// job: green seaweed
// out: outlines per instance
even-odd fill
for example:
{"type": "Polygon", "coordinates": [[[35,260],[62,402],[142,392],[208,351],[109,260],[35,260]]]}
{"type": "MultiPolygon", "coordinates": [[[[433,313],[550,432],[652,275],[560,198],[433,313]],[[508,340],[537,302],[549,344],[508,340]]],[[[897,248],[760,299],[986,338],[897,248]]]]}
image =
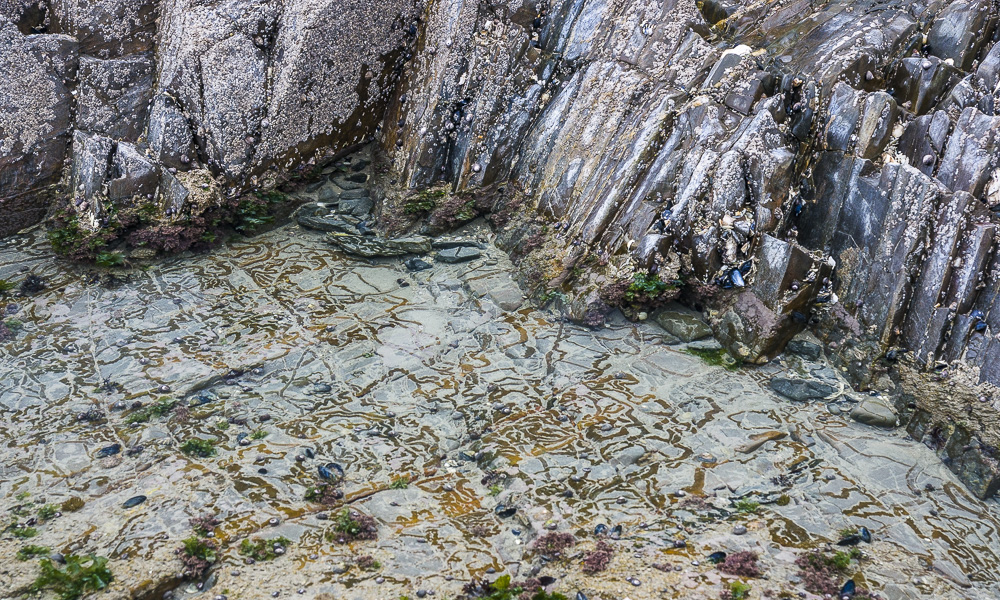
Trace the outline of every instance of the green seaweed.
{"type": "Polygon", "coordinates": [[[722,348],[709,349],[705,348],[689,347],[684,349],[687,353],[700,358],[707,364],[714,366],[720,366],[730,371],[734,371],[739,370],[742,366],[742,362],[730,356],[726,350],[722,348]]]}
{"type": "Polygon", "coordinates": [[[65,556],[65,569],[60,569],[49,559],[40,560],[41,571],[31,588],[36,591],[50,589],[62,600],[74,600],[84,593],[98,591],[106,588],[113,578],[112,574],[107,567],[108,559],[90,554],[85,557],[70,555],[65,556]]]}
{"type": "Polygon", "coordinates": [[[95,260],[96,264],[101,267],[110,268],[122,266],[125,261],[124,255],[120,252],[114,252],[102,251],[97,253],[95,260]]]}
{"type": "Polygon", "coordinates": [[[743,513],[756,513],[761,505],[758,502],[750,500],[743,499],[735,502],[734,506],[737,511],[743,513]]]}
{"type": "Polygon", "coordinates": [[[437,207],[439,201],[448,196],[448,192],[447,188],[438,188],[434,189],[425,190],[414,195],[407,199],[403,206],[405,214],[417,214],[430,211],[437,207]]]}
{"type": "Polygon", "coordinates": [[[197,438],[193,438],[188,440],[180,446],[180,450],[185,454],[189,456],[196,456],[202,458],[208,458],[217,455],[214,441],[197,438]]]}
{"type": "Polygon", "coordinates": [[[126,417],[125,421],[130,424],[143,423],[150,421],[154,416],[162,416],[170,412],[176,405],[176,401],[168,398],[163,398],[158,401],[142,408],[132,413],[126,417]]]}
{"type": "Polygon", "coordinates": [[[245,539],[241,542],[240,549],[240,554],[250,557],[258,561],[269,561],[275,559],[279,554],[275,552],[275,546],[286,548],[291,544],[291,540],[280,536],[275,538],[269,539],[256,538],[253,540],[245,539]]]}
{"type": "Polygon", "coordinates": [[[674,287],[670,284],[661,280],[658,275],[643,273],[635,273],[632,281],[625,290],[624,298],[627,302],[636,303],[653,300],[665,291],[674,287]]]}
{"type": "Polygon", "coordinates": [[[49,547],[29,544],[23,547],[17,551],[16,556],[17,560],[24,561],[41,556],[47,556],[51,553],[51,549],[49,547]]]}
{"type": "Polygon", "coordinates": [[[725,600],[743,600],[748,597],[748,595],[751,589],[751,586],[741,581],[733,581],[728,584],[728,588],[723,592],[722,597],[725,600]]]}
{"type": "Polygon", "coordinates": [[[59,511],[59,507],[54,504],[47,504],[38,509],[38,518],[43,521],[49,520],[56,516],[59,511]]]}

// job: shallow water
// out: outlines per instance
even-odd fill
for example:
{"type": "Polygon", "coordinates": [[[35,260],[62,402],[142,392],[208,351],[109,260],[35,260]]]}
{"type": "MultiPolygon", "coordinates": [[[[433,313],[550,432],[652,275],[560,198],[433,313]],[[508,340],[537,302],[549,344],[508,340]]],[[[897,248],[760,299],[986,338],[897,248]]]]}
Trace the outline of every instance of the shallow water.
{"type": "MultiPolygon", "coordinates": [[[[835,542],[842,527],[866,525],[878,538],[857,580],[879,591],[891,584],[907,592],[921,576],[923,596],[993,598],[1000,594],[998,504],[974,499],[928,449],[897,432],[878,431],[828,414],[824,406],[796,406],[769,393],[765,382],[780,366],[734,372],[707,366],[654,325],[617,321],[597,332],[564,322],[554,313],[528,308],[509,313],[469,291],[512,286],[506,257],[491,247],[485,260],[409,274],[399,261],[361,262],[332,251],[319,234],[287,226],[206,254],[168,260],[115,285],[53,257],[38,232],[0,242],[0,278],[19,279],[22,267],[44,277],[50,287],[35,297],[15,300],[25,328],[16,340],[0,344],[0,491],[9,510],[23,491],[40,503],[82,497],[85,508],[41,526],[35,543],[110,556],[118,578],[112,594],[140,597],[177,573],[176,540],[191,534],[187,519],[210,510],[220,515],[219,539],[237,541],[249,535],[285,535],[296,543],[274,563],[243,566],[234,544],[226,552],[210,597],[225,587],[233,597],[265,597],[273,591],[393,598],[421,587],[454,597],[465,580],[493,569],[521,576],[543,560],[525,549],[547,523],[585,538],[597,523],[624,524],[628,543],[610,574],[584,579],[571,563],[544,567],[567,575],[555,588],[570,595],[583,588],[594,597],[697,597],[718,597],[709,568],[689,564],[713,548],[755,544],[769,555],[775,588],[791,567],[783,551],[835,542]],[[322,507],[302,500],[320,465],[332,461],[344,466],[346,499],[378,521],[380,540],[341,546],[323,541],[330,522],[315,518],[322,507]],[[729,535],[732,519],[706,525],[679,507],[678,490],[724,498],[790,496],[788,506],[766,505],[743,538],[729,535]],[[151,402],[163,396],[195,403],[186,422],[171,414],[132,426],[114,403],[151,402]],[[976,586],[963,590],[921,566],[919,560],[953,562],[976,586]],[[369,553],[384,565],[379,573],[333,573],[330,565],[369,553]],[[192,436],[218,440],[218,456],[189,459],[176,448],[192,436]],[[734,449],[756,433],[795,429],[798,433],[744,455],[734,449]],[[113,443],[144,450],[120,460],[94,458],[99,449],[113,443]],[[495,498],[481,480],[490,469],[508,476],[495,498]],[[680,575],[662,575],[648,567],[656,561],[684,566],[680,575]],[[641,591],[620,579],[620,568],[644,575],[641,591]],[[96,407],[107,415],[104,423],[81,422],[77,416],[96,407]],[[268,436],[241,447],[237,434],[265,430],[268,436]],[[149,497],[139,508],[123,509],[121,503],[138,493],[149,497]],[[496,504],[519,507],[513,518],[498,518],[496,504]],[[401,474],[413,478],[407,490],[387,488],[401,474]],[[676,537],[690,539],[686,550],[669,548],[676,537]],[[307,446],[317,459],[295,461],[307,446]],[[316,392],[316,383],[330,384],[331,392],[316,392]],[[217,423],[236,419],[225,431],[217,423]]],[[[32,563],[18,563],[8,589],[30,583],[32,563]]],[[[8,535],[0,542],[0,559],[9,559],[22,544],[8,535]]]]}

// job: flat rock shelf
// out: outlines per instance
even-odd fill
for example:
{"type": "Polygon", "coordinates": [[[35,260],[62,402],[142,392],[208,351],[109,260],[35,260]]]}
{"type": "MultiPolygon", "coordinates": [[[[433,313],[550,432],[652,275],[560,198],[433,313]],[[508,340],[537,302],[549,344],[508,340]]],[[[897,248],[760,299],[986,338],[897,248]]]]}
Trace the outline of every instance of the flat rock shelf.
{"type": "MultiPolygon", "coordinates": [[[[864,527],[872,533],[840,577],[887,598],[992,599],[1000,595],[1000,520],[996,502],[975,499],[929,448],[908,438],[904,429],[884,430],[862,425],[817,403],[793,403],[770,390],[769,379],[795,367],[791,357],[750,369],[713,366],[654,323],[612,318],[609,327],[593,331],[518,301],[509,259],[489,243],[467,262],[408,271],[404,258],[360,260],[340,253],[324,241],[324,233],[289,225],[220,248],[110,275],[55,259],[38,229],[0,242],[0,277],[16,280],[31,272],[47,286],[35,295],[0,299],[22,328],[0,347],[0,506],[12,524],[0,537],[0,598],[21,597],[38,575],[38,561],[14,559],[29,542],[61,553],[105,555],[114,578],[101,598],[340,598],[459,597],[472,578],[546,579],[547,590],[574,598],[715,598],[734,579],[705,558],[714,552],[756,551],[764,578],[745,578],[752,599],[809,592],[795,558],[813,551],[834,552],[843,530],[864,527]],[[210,512],[217,556],[204,578],[185,577],[177,550],[192,533],[191,520],[210,512]],[[373,522],[378,537],[338,533],[344,511],[359,523],[373,522]],[[614,552],[605,571],[587,575],[598,540],[614,552]],[[554,551],[537,540],[550,532],[572,534],[576,545],[554,551]],[[258,561],[239,553],[243,540],[257,540],[258,561]],[[30,518],[37,535],[27,540],[16,534],[30,518]],[[55,505],[59,513],[35,518],[37,510],[55,505]]],[[[490,232],[475,223],[460,234],[487,241],[490,232]]]]}

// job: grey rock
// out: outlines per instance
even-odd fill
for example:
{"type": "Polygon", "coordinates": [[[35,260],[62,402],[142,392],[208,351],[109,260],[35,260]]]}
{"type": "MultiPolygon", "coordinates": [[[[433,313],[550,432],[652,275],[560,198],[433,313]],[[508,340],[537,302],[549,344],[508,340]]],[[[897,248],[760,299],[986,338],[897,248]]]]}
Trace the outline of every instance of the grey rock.
{"type": "Polygon", "coordinates": [[[435,258],[440,262],[451,263],[456,263],[467,262],[481,257],[482,253],[477,249],[466,246],[445,249],[438,252],[435,258]]]}
{"type": "Polygon", "coordinates": [[[867,398],[854,408],[850,415],[852,419],[864,424],[884,428],[892,428],[898,425],[898,418],[893,408],[887,402],[872,398],[867,398]]]}
{"type": "Polygon", "coordinates": [[[927,44],[932,54],[943,59],[953,59],[956,67],[963,70],[968,70],[984,45],[991,37],[997,21],[997,16],[988,0],[956,0],[946,5],[937,15],[927,34],[927,44]]]}
{"type": "Polygon", "coordinates": [[[820,359],[823,355],[823,348],[819,340],[810,334],[803,333],[790,340],[786,346],[786,352],[800,356],[805,359],[815,361],[820,359]]]}
{"type": "Polygon", "coordinates": [[[125,142],[118,142],[115,146],[108,186],[108,199],[113,202],[119,202],[139,196],[144,203],[147,197],[151,198],[156,191],[159,183],[158,170],[156,164],[151,161],[133,145],[125,142]]]}
{"type": "Polygon", "coordinates": [[[825,399],[838,391],[838,387],[826,382],[814,379],[789,376],[776,376],[771,379],[769,385],[775,392],[789,399],[796,401],[805,401],[825,399]]]}
{"type": "Polygon", "coordinates": [[[77,56],[77,44],[61,36],[26,36],[11,23],[0,18],[0,105],[3,109],[0,119],[0,237],[11,234],[40,220],[47,210],[51,194],[48,188],[59,180],[70,138],[72,99],[63,79],[69,75],[77,56]]]}
{"type": "Polygon", "coordinates": [[[942,559],[935,559],[931,566],[934,571],[963,588],[971,588],[973,584],[966,574],[955,564],[950,561],[942,559]]]}
{"type": "Polygon", "coordinates": [[[328,232],[332,232],[354,235],[358,235],[357,225],[359,220],[354,217],[338,214],[334,210],[334,206],[319,202],[307,204],[300,207],[295,216],[296,220],[301,226],[311,229],[328,232]]]}
{"type": "Polygon", "coordinates": [[[191,160],[195,157],[194,138],[187,120],[172,98],[162,93],[156,95],[153,100],[148,121],[147,140],[154,157],[165,166],[180,169],[186,169],[191,160]],[[183,160],[186,156],[187,161],[183,160]]]}
{"type": "Polygon", "coordinates": [[[430,238],[418,236],[390,239],[354,235],[340,234],[335,233],[326,237],[328,242],[349,254],[365,257],[393,257],[411,254],[425,254],[431,252],[431,242],[430,238]]]}
{"type": "Polygon", "coordinates": [[[152,91],[154,63],[152,54],[142,53],[119,58],[104,60],[86,56],[80,58],[78,75],[79,79],[76,123],[78,128],[118,140],[137,142],[145,128],[152,91]]]}
{"type": "Polygon", "coordinates": [[[712,335],[712,330],[699,313],[678,304],[671,304],[663,309],[655,311],[651,318],[665,330],[683,342],[690,342],[700,340],[712,335]]]}
{"type": "Polygon", "coordinates": [[[354,199],[342,199],[338,206],[338,212],[355,216],[360,217],[370,214],[374,207],[374,203],[370,197],[361,197],[354,199]]]}

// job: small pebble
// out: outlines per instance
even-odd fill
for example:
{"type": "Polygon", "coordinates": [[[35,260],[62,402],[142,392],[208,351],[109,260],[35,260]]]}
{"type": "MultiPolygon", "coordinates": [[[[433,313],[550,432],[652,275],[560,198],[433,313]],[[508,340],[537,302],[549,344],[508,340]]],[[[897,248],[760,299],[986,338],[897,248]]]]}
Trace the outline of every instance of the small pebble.
{"type": "Polygon", "coordinates": [[[734,535],[743,535],[747,533],[747,528],[743,525],[738,525],[734,527],[733,531],[734,535]]]}

